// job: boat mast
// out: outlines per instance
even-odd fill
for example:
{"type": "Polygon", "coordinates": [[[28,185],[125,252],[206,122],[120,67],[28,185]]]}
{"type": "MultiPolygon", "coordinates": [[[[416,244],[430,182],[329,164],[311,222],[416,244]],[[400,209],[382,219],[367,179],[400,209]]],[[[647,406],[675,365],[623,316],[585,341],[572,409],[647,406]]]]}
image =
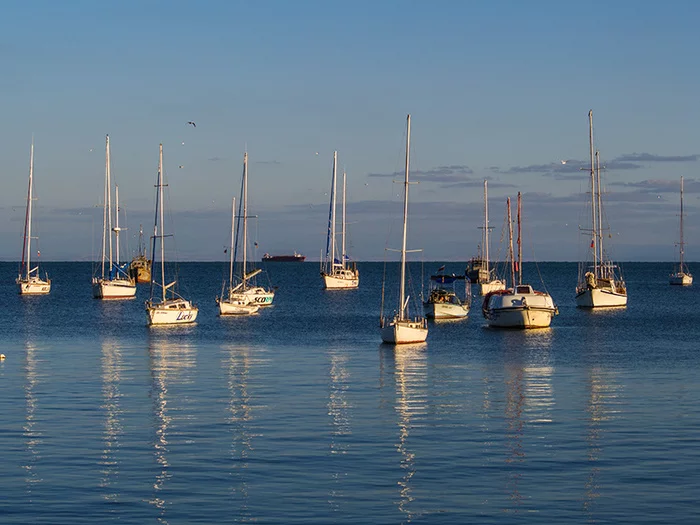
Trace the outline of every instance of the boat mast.
{"type": "Polygon", "coordinates": [[[681,176],[680,195],[680,240],[679,244],[680,252],[680,264],[679,273],[684,273],[684,246],[683,223],[684,208],[683,205],[683,197],[684,185],[683,176],[681,176]]]}
{"type": "Polygon", "coordinates": [[[231,231],[231,239],[229,248],[230,256],[229,284],[229,298],[233,287],[233,274],[234,252],[234,235],[235,213],[235,196],[232,200],[232,208],[231,231]]]}
{"type": "Polygon", "coordinates": [[[337,178],[337,151],[334,151],[333,162],[332,187],[331,196],[331,248],[330,271],[332,273],[335,266],[335,247],[336,225],[336,200],[337,178]]]}
{"type": "Polygon", "coordinates": [[[248,161],[247,150],[244,154],[243,187],[243,248],[242,271],[242,289],[244,292],[247,288],[247,281],[246,277],[247,269],[247,217],[248,219],[247,210],[247,187],[248,165],[248,161]]]}
{"type": "Polygon", "coordinates": [[[108,220],[107,229],[109,256],[109,275],[111,275],[113,260],[112,227],[111,195],[111,178],[109,137],[107,134],[106,139],[106,188],[107,198],[105,202],[106,206],[107,222],[108,220]]]}
{"type": "Polygon", "coordinates": [[[409,178],[410,150],[410,114],[407,114],[407,121],[406,143],[405,166],[404,197],[403,228],[402,238],[401,261],[400,290],[399,314],[398,319],[403,320],[406,318],[405,313],[405,285],[406,263],[407,224],[408,206],[409,178]]]}
{"type": "Polygon", "coordinates": [[[491,279],[490,275],[489,262],[489,239],[488,234],[489,230],[488,215],[488,200],[487,181],[485,178],[484,183],[484,230],[482,238],[484,247],[484,259],[485,269],[487,273],[489,282],[491,279]]]}
{"type": "Polygon", "coordinates": [[[109,136],[106,134],[105,163],[105,178],[103,200],[103,229],[102,236],[101,259],[101,276],[104,281],[105,275],[105,263],[106,253],[107,231],[107,204],[108,196],[109,174],[108,166],[109,164],[109,136]]]}
{"type": "Polygon", "coordinates": [[[341,260],[342,268],[345,269],[346,257],[346,173],[344,169],[343,174],[343,191],[342,214],[342,239],[341,260]]]}
{"type": "Polygon", "coordinates": [[[601,276],[607,278],[611,278],[612,269],[604,264],[603,237],[602,204],[602,189],[600,171],[600,155],[597,149],[595,153],[596,167],[596,176],[597,196],[596,201],[598,221],[598,258],[601,276]]]}
{"type": "MultiPolygon", "coordinates": [[[[117,269],[117,273],[119,270],[120,259],[119,246],[119,236],[121,229],[119,226],[119,208],[118,187],[119,186],[115,185],[115,226],[113,230],[115,234],[115,246],[116,250],[115,255],[115,262],[117,269]]],[[[115,274],[115,277],[118,277],[118,274],[115,274]]]]}
{"type": "Polygon", "coordinates": [[[594,263],[594,272],[596,279],[600,276],[598,265],[598,247],[597,249],[598,240],[597,215],[596,210],[597,206],[596,189],[595,169],[594,160],[593,129],[593,115],[592,110],[589,110],[589,135],[590,157],[591,196],[592,226],[592,236],[594,263]]]}
{"type": "Polygon", "coordinates": [[[26,213],[25,220],[25,227],[23,248],[22,263],[20,266],[20,275],[21,273],[21,267],[24,262],[26,256],[26,279],[29,279],[31,269],[30,265],[31,243],[31,227],[32,211],[33,189],[33,176],[34,154],[34,138],[33,135],[30,150],[30,164],[29,171],[28,192],[26,213]]]}
{"type": "Polygon", "coordinates": [[[515,263],[513,247],[513,229],[511,211],[511,201],[509,196],[507,199],[507,219],[509,231],[509,255],[511,271],[511,281],[513,289],[515,289],[515,263]]]}
{"type": "Polygon", "coordinates": [[[161,276],[162,300],[164,304],[166,300],[166,289],[164,263],[164,238],[165,240],[164,230],[163,191],[163,146],[161,142],[159,149],[159,168],[158,175],[159,181],[158,185],[159,207],[160,215],[161,237],[160,249],[161,253],[161,276]]]}
{"type": "Polygon", "coordinates": [[[522,254],[521,231],[521,192],[518,192],[517,199],[517,247],[518,253],[517,255],[518,285],[522,285],[522,254]]]}

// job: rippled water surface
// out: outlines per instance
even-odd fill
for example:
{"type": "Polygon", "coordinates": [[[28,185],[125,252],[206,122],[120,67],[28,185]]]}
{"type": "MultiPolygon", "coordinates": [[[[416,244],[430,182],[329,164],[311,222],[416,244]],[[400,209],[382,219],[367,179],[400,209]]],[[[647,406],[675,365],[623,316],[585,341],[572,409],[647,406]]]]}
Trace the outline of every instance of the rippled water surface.
{"type": "MultiPolygon", "coordinates": [[[[181,264],[182,291],[201,305],[196,326],[148,329],[143,308],[147,286],[130,302],[104,302],[91,299],[89,263],[46,263],[55,285],[49,297],[19,298],[14,287],[15,265],[1,263],[0,292],[3,298],[0,344],[6,358],[0,365],[0,523],[232,523],[700,523],[700,357],[700,284],[683,289],[666,284],[672,264],[630,263],[625,266],[631,305],[626,309],[603,312],[576,310],[573,298],[577,265],[564,263],[539,264],[539,269],[561,312],[547,331],[498,331],[485,328],[477,299],[467,321],[431,324],[427,344],[395,348],[380,344],[378,324],[383,264],[360,263],[361,289],[324,293],[315,263],[278,263],[267,266],[271,280],[278,288],[274,306],[250,318],[219,318],[214,301],[226,270],[224,263],[181,264]]],[[[448,263],[447,271],[461,271],[464,265],[448,263]]],[[[526,264],[526,274],[537,276],[536,267],[526,264]]]]}

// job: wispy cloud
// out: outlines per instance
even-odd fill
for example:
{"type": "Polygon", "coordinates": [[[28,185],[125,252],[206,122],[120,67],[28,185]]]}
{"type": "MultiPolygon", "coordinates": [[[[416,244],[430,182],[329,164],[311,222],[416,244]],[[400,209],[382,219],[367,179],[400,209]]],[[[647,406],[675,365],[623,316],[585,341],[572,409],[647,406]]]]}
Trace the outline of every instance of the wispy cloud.
{"type": "Polygon", "coordinates": [[[283,164],[279,161],[277,160],[261,160],[259,161],[255,161],[255,164],[260,164],[275,165],[279,165],[283,164]]]}
{"type": "MultiPolygon", "coordinates": [[[[474,171],[466,165],[450,165],[448,166],[440,166],[426,170],[412,170],[410,173],[413,180],[426,182],[447,183],[464,182],[468,175],[472,175],[474,171]]],[[[395,178],[399,178],[403,176],[405,172],[394,172],[392,173],[369,173],[367,177],[395,178]]]]}
{"type": "Polygon", "coordinates": [[[700,158],[699,154],[670,156],[658,155],[647,153],[633,153],[629,154],[625,154],[613,159],[613,162],[696,162],[700,158]]]}
{"type": "MultiPolygon", "coordinates": [[[[608,183],[609,186],[629,188],[633,188],[637,190],[641,193],[651,193],[655,194],[662,193],[678,193],[680,190],[680,182],[676,180],[649,179],[649,180],[630,182],[616,182],[608,183]]],[[[684,191],[688,193],[700,193],[700,181],[693,179],[684,179],[684,191]]]]}

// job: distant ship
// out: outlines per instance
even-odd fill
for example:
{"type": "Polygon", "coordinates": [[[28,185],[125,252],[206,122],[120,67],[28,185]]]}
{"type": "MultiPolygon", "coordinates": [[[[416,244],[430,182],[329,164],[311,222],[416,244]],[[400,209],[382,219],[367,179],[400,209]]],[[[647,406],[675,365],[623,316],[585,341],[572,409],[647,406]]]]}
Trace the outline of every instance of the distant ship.
{"type": "Polygon", "coordinates": [[[262,258],[262,261],[267,262],[304,262],[306,256],[299,254],[295,251],[293,255],[270,255],[269,253],[265,253],[262,258]]]}

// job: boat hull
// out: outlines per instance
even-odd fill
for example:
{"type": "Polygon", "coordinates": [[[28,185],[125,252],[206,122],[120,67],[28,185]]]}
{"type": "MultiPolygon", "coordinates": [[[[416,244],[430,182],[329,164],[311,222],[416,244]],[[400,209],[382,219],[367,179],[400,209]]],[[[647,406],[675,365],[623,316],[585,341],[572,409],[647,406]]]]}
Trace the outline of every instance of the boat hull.
{"type": "Polygon", "coordinates": [[[674,285],[687,286],[692,285],[693,281],[693,276],[687,273],[683,272],[677,272],[679,273],[672,274],[669,278],[669,284],[674,285]]]}
{"type": "Polygon", "coordinates": [[[429,318],[436,319],[452,319],[465,318],[468,316],[469,308],[467,305],[461,304],[425,302],[424,302],[423,306],[424,308],[424,315],[429,318]]]}
{"type": "Polygon", "coordinates": [[[260,306],[243,301],[228,299],[218,301],[219,311],[220,315],[249,315],[257,313],[259,310],[260,306]]]}
{"type": "Polygon", "coordinates": [[[341,270],[330,274],[322,273],[325,289],[353,289],[359,287],[359,272],[354,272],[351,270],[341,270]]]}
{"type": "Polygon", "coordinates": [[[50,293],[51,287],[51,283],[50,279],[44,280],[35,277],[28,279],[17,279],[18,291],[20,295],[45,295],[50,293]]]}
{"type": "Polygon", "coordinates": [[[394,319],[385,323],[381,328],[381,336],[383,342],[391,344],[404,344],[425,342],[428,334],[428,330],[426,322],[422,319],[410,320],[402,320],[394,319]]]}
{"type": "Polygon", "coordinates": [[[492,292],[496,291],[505,290],[506,286],[504,282],[499,280],[495,280],[489,282],[479,283],[479,291],[480,295],[484,296],[492,292]]]}
{"type": "Polygon", "coordinates": [[[520,328],[525,329],[550,327],[553,316],[557,314],[557,309],[550,295],[543,293],[511,293],[495,294],[487,298],[487,303],[484,309],[484,314],[489,326],[501,328],[520,328]]]}
{"type": "Polygon", "coordinates": [[[129,267],[129,275],[139,284],[150,283],[151,279],[151,262],[143,256],[140,256],[133,259],[129,267]]]}
{"type": "Polygon", "coordinates": [[[578,307],[585,308],[595,308],[602,307],[606,308],[613,307],[625,307],[627,304],[627,297],[626,293],[621,293],[614,291],[610,288],[589,288],[584,290],[579,290],[576,296],[576,303],[578,307]]]}
{"type": "Polygon", "coordinates": [[[129,280],[121,279],[110,280],[106,279],[95,279],[93,282],[93,297],[97,299],[127,299],[134,298],[136,294],[136,286],[134,282],[129,280]]]}
{"type": "Polygon", "coordinates": [[[148,325],[165,325],[186,324],[195,322],[198,314],[198,308],[188,301],[184,300],[169,300],[163,303],[156,303],[146,302],[146,308],[148,325]]]}
{"type": "Polygon", "coordinates": [[[259,306],[271,306],[274,298],[274,292],[266,290],[262,287],[251,287],[242,292],[238,292],[231,294],[231,300],[234,301],[242,301],[240,302],[255,304],[259,306]]]}

